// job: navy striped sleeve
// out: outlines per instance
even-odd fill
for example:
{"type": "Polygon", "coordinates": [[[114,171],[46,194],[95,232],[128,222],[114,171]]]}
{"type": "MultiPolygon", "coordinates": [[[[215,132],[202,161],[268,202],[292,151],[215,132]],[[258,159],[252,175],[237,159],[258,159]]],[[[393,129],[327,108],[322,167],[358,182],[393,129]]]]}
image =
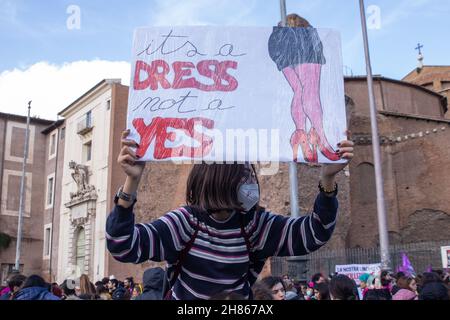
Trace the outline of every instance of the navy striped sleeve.
{"type": "Polygon", "coordinates": [[[256,234],[251,237],[255,252],[258,258],[265,258],[273,256],[296,256],[305,255],[318,249],[326,243],[331,237],[336,223],[338,204],[337,197],[329,197],[320,192],[315,201],[314,210],[313,214],[296,218],[292,218],[267,212],[264,212],[261,218],[261,226],[256,234]]]}
{"type": "Polygon", "coordinates": [[[166,260],[170,263],[177,260],[179,253],[190,239],[192,234],[192,228],[189,222],[178,209],[164,215],[158,219],[150,223],[145,223],[135,224],[135,217],[132,207],[125,208],[117,204],[108,217],[106,224],[106,231],[107,247],[112,256],[118,261],[138,264],[150,260],[158,262],[166,260]]]}

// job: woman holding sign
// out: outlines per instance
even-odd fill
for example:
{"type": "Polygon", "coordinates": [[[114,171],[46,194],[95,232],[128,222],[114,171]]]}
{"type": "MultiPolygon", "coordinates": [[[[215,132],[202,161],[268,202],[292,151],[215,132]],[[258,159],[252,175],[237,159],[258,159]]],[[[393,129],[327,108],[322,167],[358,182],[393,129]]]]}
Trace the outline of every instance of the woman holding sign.
{"type": "MultiPolygon", "coordinates": [[[[346,164],[323,165],[319,186],[319,192],[315,202],[313,214],[295,219],[272,213],[259,206],[260,189],[255,169],[252,165],[242,164],[194,164],[187,181],[186,198],[187,205],[172,211],[150,223],[135,224],[133,209],[136,199],[136,193],[146,164],[138,161],[134,148],[139,147],[136,142],[126,139],[130,131],[124,131],[121,151],[118,161],[127,176],[125,183],[115,197],[116,205],[107,220],[106,228],[107,248],[117,261],[139,264],[148,260],[159,261],[167,261],[170,287],[166,298],[188,300],[209,298],[223,292],[235,292],[251,299],[251,286],[261,271],[267,258],[274,256],[292,256],[305,255],[318,249],[330,239],[335,226],[338,203],[336,197],[337,193],[336,174],[343,170],[346,164]]],[[[339,154],[342,159],[351,160],[353,156],[353,142],[343,140],[340,144],[339,154]]]]}
{"type": "Polygon", "coordinates": [[[327,63],[323,53],[323,46],[318,33],[305,19],[295,14],[290,14],[287,18],[287,25],[292,28],[275,27],[269,39],[269,55],[283,73],[294,93],[291,106],[291,113],[296,129],[292,135],[290,140],[293,151],[294,162],[297,161],[299,145],[306,162],[318,163],[318,150],[328,159],[332,161],[339,161],[339,156],[328,142],[323,125],[323,111],[320,96],[321,67],[327,63]],[[306,123],[307,117],[312,125],[307,133],[306,123]]]}

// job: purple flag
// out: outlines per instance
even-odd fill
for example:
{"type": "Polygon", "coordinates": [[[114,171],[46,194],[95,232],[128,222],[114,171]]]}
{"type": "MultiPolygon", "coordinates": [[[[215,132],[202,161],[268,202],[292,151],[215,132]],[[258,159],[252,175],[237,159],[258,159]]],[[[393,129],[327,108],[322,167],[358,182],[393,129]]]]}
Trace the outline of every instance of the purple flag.
{"type": "Polygon", "coordinates": [[[399,271],[402,271],[407,276],[415,276],[415,272],[413,267],[407,255],[403,251],[402,256],[402,264],[399,268],[399,271]]]}

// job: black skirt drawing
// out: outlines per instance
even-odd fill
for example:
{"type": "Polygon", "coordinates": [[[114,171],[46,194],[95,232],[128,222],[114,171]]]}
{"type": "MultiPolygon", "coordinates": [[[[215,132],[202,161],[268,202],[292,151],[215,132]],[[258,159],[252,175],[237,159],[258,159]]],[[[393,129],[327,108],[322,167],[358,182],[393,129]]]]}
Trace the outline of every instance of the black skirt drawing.
{"type": "Polygon", "coordinates": [[[301,28],[274,27],[273,31],[269,39],[268,49],[271,59],[276,63],[278,70],[281,71],[287,67],[294,67],[300,64],[326,64],[326,60],[323,53],[323,45],[316,29],[311,27],[301,28]]]}

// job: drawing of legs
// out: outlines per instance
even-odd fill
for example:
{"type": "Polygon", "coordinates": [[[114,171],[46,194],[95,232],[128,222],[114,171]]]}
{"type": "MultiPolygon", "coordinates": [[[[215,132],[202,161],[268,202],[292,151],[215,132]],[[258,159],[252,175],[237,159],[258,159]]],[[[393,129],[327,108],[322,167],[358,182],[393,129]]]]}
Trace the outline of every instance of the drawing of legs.
{"type": "Polygon", "coordinates": [[[339,157],[329,143],[325,133],[323,121],[323,111],[320,94],[320,87],[322,66],[327,63],[323,51],[323,45],[316,29],[310,27],[293,27],[289,28],[275,27],[269,39],[268,50],[271,58],[285,77],[294,93],[291,104],[291,115],[295,125],[295,130],[290,138],[290,142],[293,152],[293,160],[297,163],[299,146],[300,145],[305,162],[318,163],[318,150],[328,159],[332,161],[338,161],[339,157]],[[306,133],[306,119],[310,120],[311,126],[310,131],[306,133]]]}
{"type": "Polygon", "coordinates": [[[298,153],[298,149],[299,145],[300,145],[305,161],[310,162],[314,162],[313,153],[310,146],[309,146],[307,133],[306,132],[306,116],[303,110],[303,91],[302,84],[294,68],[288,67],[283,69],[283,73],[290,85],[294,93],[291,105],[291,115],[296,127],[296,129],[292,135],[290,141],[292,147],[293,153],[293,158],[296,163],[297,161],[298,153]]]}
{"type": "Polygon", "coordinates": [[[322,65],[320,64],[301,64],[294,67],[302,87],[303,88],[302,101],[303,112],[310,121],[311,127],[308,133],[308,142],[310,143],[313,150],[313,162],[318,162],[317,149],[328,159],[332,161],[338,161],[339,157],[329,143],[324,130],[323,121],[323,110],[320,95],[320,81],[322,65]]]}

